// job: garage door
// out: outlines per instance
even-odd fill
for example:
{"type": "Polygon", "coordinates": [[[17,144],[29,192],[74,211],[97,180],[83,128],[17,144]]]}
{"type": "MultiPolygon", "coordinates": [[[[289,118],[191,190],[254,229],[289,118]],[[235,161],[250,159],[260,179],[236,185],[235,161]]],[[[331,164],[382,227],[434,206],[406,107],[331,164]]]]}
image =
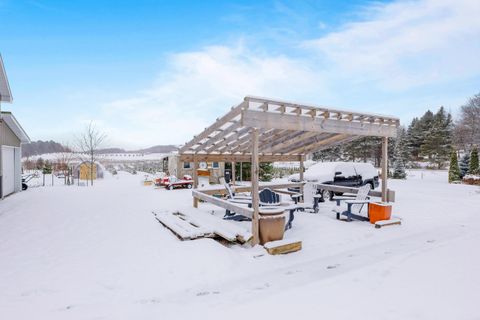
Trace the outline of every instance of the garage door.
{"type": "Polygon", "coordinates": [[[15,157],[14,152],[14,148],[2,146],[2,155],[3,181],[2,188],[3,192],[3,196],[6,196],[14,192],[15,184],[15,167],[14,163],[15,157]]]}

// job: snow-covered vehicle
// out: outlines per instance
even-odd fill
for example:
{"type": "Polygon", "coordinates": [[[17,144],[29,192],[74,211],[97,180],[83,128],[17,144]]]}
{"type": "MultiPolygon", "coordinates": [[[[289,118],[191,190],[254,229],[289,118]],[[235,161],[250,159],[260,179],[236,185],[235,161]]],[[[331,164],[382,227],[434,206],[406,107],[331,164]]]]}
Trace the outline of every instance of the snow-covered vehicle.
{"type": "Polygon", "coordinates": [[[191,176],[189,175],[184,175],[181,180],[175,176],[171,176],[163,178],[163,184],[168,190],[172,190],[176,188],[186,188],[191,189],[193,185],[193,180],[191,176]]]}
{"type": "MultiPolygon", "coordinates": [[[[352,187],[359,187],[370,183],[372,190],[379,186],[379,180],[378,171],[369,163],[341,162],[320,162],[309,167],[304,174],[304,180],[310,182],[343,186],[352,187]]],[[[300,182],[300,174],[294,174],[289,177],[289,181],[294,182],[300,182]]],[[[331,197],[332,193],[326,190],[322,191],[319,192],[324,192],[323,196],[326,199],[331,197]]],[[[289,191],[298,191],[293,188],[289,191]]],[[[338,195],[340,193],[334,193],[338,195]]]]}

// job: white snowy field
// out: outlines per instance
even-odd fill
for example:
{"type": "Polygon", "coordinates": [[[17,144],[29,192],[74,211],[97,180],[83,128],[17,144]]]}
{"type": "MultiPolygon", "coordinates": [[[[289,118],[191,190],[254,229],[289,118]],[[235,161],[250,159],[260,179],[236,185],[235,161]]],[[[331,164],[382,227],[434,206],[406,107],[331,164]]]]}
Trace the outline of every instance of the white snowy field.
{"type": "MultiPolygon", "coordinates": [[[[281,256],[269,256],[261,247],[249,248],[238,246],[226,247],[211,239],[205,239],[181,242],[153,218],[152,211],[166,209],[191,210],[191,192],[187,190],[170,191],[141,186],[142,175],[120,174],[116,177],[96,182],[95,187],[61,186],[33,188],[0,201],[0,319],[243,319],[247,318],[306,319],[480,319],[480,311],[477,305],[480,289],[480,187],[446,184],[446,172],[430,171],[411,171],[407,181],[390,181],[390,187],[398,192],[393,215],[403,218],[403,225],[376,229],[367,222],[342,222],[335,219],[331,203],[322,204],[319,214],[298,213],[286,237],[303,240],[303,249],[299,252],[281,256]]],[[[200,209],[209,212],[215,207],[201,203],[200,209]]]]}

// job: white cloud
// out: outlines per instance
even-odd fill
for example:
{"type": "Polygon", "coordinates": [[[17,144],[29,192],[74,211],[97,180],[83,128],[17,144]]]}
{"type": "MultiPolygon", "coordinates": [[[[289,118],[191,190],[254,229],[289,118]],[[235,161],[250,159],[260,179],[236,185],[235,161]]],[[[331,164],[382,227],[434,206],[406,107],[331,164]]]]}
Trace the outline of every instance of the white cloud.
{"type": "Polygon", "coordinates": [[[105,127],[111,136],[119,137],[118,141],[129,146],[173,143],[176,144],[186,142],[210,124],[217,117],[221,116],[232,106],[241,102],[247,94],[267,96],[299,98],[321,88],[320,80],[302,63],[285,56],[271,56],[253,52],[241,44],[233,47],[221,46],[207,47],[199,51],[175,54],[169,57],[167,70],[161,74],[152,86],[135,97],[114,101],[104,106],[102,114],[105,122],[105,127]],[[122,123],[121,128],[117,129],[118,123],[122,123]]]}
{"type": "Polygon", "coordinates": [[[172,54],[167,59],[167,68],[157,77],[152,86],[133,97],[128,97],[106,104],[98,116],[110,137],[111,144],[132,147],[140,147],[158,144],[179,144],[189,140],[233,106],[241,102],[245,95],[255,95],[325,104],[343,108],[357,108],[363,111],[380,112],[408,117],[424,112],[424,108],[433,106],[428,103],[440,103],[448,107],[450,102],[464,99],[465,92],[455,94],[444,92],[443,88],[480,76],[480,18],[480,1],[424,0],[371,5],[362,12],[362,21],[345,24],[338,30],[317,39],[301,42],[305,55],[299,59],[297,47],[296,58],[290,56],[287,49],[284,55],[273,55],[253,49],[241,42],[233,46],[220,45],[203,48],[197,51],[172,54]]]}
{"type": "Polygon", "coordinates": [[[364,13],[364,21],[346,24],[339,31],[331,33],[321,38],[305,42],[305,47],[312,48],[324,58],[331,72],[356,83],[372,82],[385,89],[402,90],[424,85],[448,82],[480,75],[480,17],[480,1],[472,0],[428,0],[424,1],[401,1],[383,5],[375,5],[367,8],[364,13]]]}

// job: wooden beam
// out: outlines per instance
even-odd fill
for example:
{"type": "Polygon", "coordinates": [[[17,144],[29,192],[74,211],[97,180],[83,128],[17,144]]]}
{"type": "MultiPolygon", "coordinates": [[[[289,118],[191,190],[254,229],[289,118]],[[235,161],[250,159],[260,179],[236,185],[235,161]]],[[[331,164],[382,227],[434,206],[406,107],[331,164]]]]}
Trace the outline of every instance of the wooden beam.
{"type": "Polygon", "coordinates": [[[320,137],[315,141],[313,141],[309,143],[304,144],[294,149],[287,150],[286,152],[290,153],[301,154],[307,154],[316,151],[324,146],[329,146],[340,142],[345,140],[349,138],[349,135],[340,134],[339,135],[335,135],[326,137],[320,137]]]}
{"type": "Polygon", "coordinates": [[[246,108],[248,105],[248,101],[244,101],[235,107],[234,107],[226,114],[209,127],[204,130],[203,132],[196,136],[190,141],[180,148],[179,153],[184,152],[194,145],[199,143],[202,140],[206,138],[214,132],[222,128],[221,126],[230,121],[241,113],[242,109],[246,108]]]}
{"type": "Polygon", "coordinates": [[[388,139],[389,138],[385,137],[382,140],[382,165],[381,172],[382,178],[381,182],[382,192],[382,202],[388,202],[387,188],[388,172],[388,139]]]}
{"type": "Polygon", "coordinates": [[[267,153],[282,153],[282,149],[283,150],[289,147],[298,143],[301,143],[312,137],[319,135],[319,133],[317,132],[294,132],[298,134],[296,135],[292,138],[287,137],[287,139],[285,139],[281,142],[275,142],[277,141],[272,142],[271,147],[267,148],[261,147],[261,151],[267,153]]]}
{"type": "MultiPolygon", "coordinates": [[[[229,148],[224,150],[229,152],[230,153],[242,152],[251,148],[251,134],[249,134],[237,140],[236,142],[229,146],[229,148]]],[[[259,137],[264,135],[265,134],[271,130],[265,129],[259,129],[259,137]]]]}
{"type": "Polygon", "coordinates": [[[198,190],[192,190],[192,194],[195,199],[199,199],[205,201],[234,212],[251,218],[253,215],[253,209],[239,204],[233,203],[223,199],[215,197],[211,195],[202,192],[198,190]]]}
{"type": "MultiPolygon", "coordinates": [[[[315,185],[318,189],[331,191],[341,193],[348,193],[355,194],[358,192],[359,188],[352,187],[348,187],[336,185],[324,184],[317,184],[315,185]]],[[[393,190],[388,189],[387,191],[388,197],[388,202],[395,202],[395,191],[393,190]]],[[[381,198],[382,196],[382,191],[370,190],[368,194],[369,196],[381,198]]]]}
{"type": "Polygon", "coordinates": [[[254,246],[259,243],[259,162],[258,145],[259,133],[258,129],[254,128],[253,127],[251,141],[252,139],[252,147],[251,164],[252,176],[251,180],[252,184],[252,206],[253,210],[252,225],[252,232],[253,236],[252,241],[252,245],[254,246]]]}
{"type": "MultiPolygon", "coordinates": [[[[292,134],[292,131],[286,130],[281,130],[272,129],[268,130],[261,130],[261,134],[259,137],[259,147],[270,146],[275,144],[275,143],[283,141],[290,138],[292,134]]],[[[249,152],[251,147],[248,143],[235,149],[235,152],[249,152]]],[[[271,152],[265,152],[261,151],[261,153],[273,153],[271,152]]]]}
{"type": "MultiPolygon", "coordinates": [[[[251,154],[236,154],[226,153],[224,154],[196,154],[195,156],[198,162],[233,162],[231,161],[240,162],[251,162],[251,154]]],[[[259,154],[259,162],[284,162],[299,161],[299,154],[259,154]]],[[[181,162],[193,162],[193,154],[180,154],[179,157],[181,162]]]]}
{"type": "MultiPolygon", "coordinates": [[[[236,133],[238,132],[240,127],[240,123],[237,121],[227,128],[220,133],[214,136],[213,137],[209,136],[207,141],[203,144],[199,145],[198,147],[194,149],[197,152],[203,150],[205,150],[213,145],[216,145],[222,141],[226,140],[228,135],[232,136],[232,132],[236,133]]],[[[191,150],[194,148],[190,148],[191,150]]]]}
{"type": "Polygon", "coordinates": [[[365,136],[377,136],[396,137],[397,132],[397,128],[394,126],[374,124],[358,122],[340,120],[317,118],[313,118],[306,116],[297,116],[293,115],[254,111],[255,110],[243,110],[242,115],[241,122],[243,126],[252,127],[265,128],[270,129],[270,128],[291,130],[300,131],[308,131],[345,134],[365,136]]]}
{"type": "Polygon", "coordinates": [[[236,174],[235,169],[236,169],[235,167],[236,163],[233,161],[232,160],[231,165],[232,169],[231,170],[232,177],[231,182],[232,180],[232,185],[235,185],[236,179],[235,172],[236,174]]]}
{"type": "MultiPolygon", "coordinates": [[[[194,162],[193,171],[193,186],[195,190],[198,186],[198,173],[197,175],[198,163],[196,158],[194,155],[194,157],[193,164],[194,162]]],[[[198,199],[194,197],[193,200],[193,207],[198,208],[198,199]]]]}
{"type": "MultiPolygon", "coordinates": [[[[270,99],[261,97],[248,96],[244,98],[244,102],[245,101],[257,103],[267,103],[274,106],[281,106],[288,107],[292,108],[299,107],[305,110],[310,110],[315,109],[319,113],[331,113],[336,114],[338,118],[343,118],[343,115],[353,114],[351,115],[355,116],[366,116],[376,118],[382,118],[390,120],[398,121],[398,118],[391,116],[369,113],[365,113],[355,112],[327,107],[315,105],[307,104],[299,104],[295,102],[291,102],[287,101],[270,99]]],[[[328,115],[327,118],[331,115],[328,115]]]]}
{"type": "MultiPolygon", "coordinates": [[[[300,157],[300,170],[299,177],[301,182],[305,181],[304,180],[304,163],[303,158],[300,157]]],[[[303,184],[300,188],[300,192],[303,194],[304,189],[303,184]]]]}
{"type": "Polygon", "coordinates": [[[240,181],[243,182],[243,162],[240,162],[240,181]]]}
{"type": "Polygon", "coordinates": [[[210,153],[215,150],[218,150],[223,147],[228,145],[236,141],[241,137],[243,137],[245,134],[249,132],[249,128],[245,128],[241,129],[237,132],[225,138],[217,143],[212,145],[209,147],[204,149],[206,153],[210,153]]]}
{"type": "MultiPolygon", "coordinates": [[[[267,188],[280,192],[282,190],[283,194],[284,193],[289,191],[287,191],[281,189],[296,188],[300,188],[305,184],[303,183],[284,182],[286,183],[259,183],[259,189],[260,191],[267,188]]],[[[211,186],[207,189],[203,189],[199,190],[203,193],[211,195],[220,195],[227,194],[226,189],[222,186],[219,185],[218,187],[211,186]]],[[[233,188],[236,193],[252,193],[252,185],[240,185],[233,188]]],[[[293,193],[288,193],[291,194],[293,193]]]]}

